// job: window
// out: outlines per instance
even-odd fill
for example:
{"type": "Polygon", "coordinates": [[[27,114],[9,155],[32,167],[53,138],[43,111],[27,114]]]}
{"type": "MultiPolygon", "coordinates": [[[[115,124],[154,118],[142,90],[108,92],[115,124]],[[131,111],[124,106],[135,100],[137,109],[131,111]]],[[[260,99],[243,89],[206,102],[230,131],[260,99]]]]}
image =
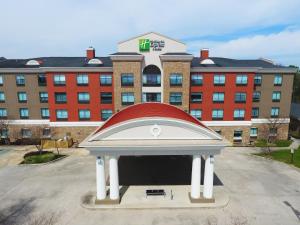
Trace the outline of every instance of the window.
{"type": "Polygon", "coordinates": [[[4,92],[0,92],[0,101],[1,103],[5,102],[5,96],[4,92]]]}
{"type": "Polygon", "coordinates": [[[50,116],[49,109],[47,108],[41,108],[41,115],[42,119],[48,119],[50,116]]]}
{"type": "Polygon", "coordinates": [[[134,104],[135,99],[134,94],[133,92],[124,92],[126,93],[122,93],[121,96],[122,101],[122,105],[130,105],[134,104]]]}
{"type": "Polygon", "coordinates": [[[19,86],[24,86],[25,84],[25,79],[24,75],[17,75],[16,78],[16,85],[19,86]]]}
{"type": "Polygon", "coordinates": [[[28,108],[20,108],[19,111],[21,120],[22,119],[28,119],[29,117],[29,112],[28,108]]]}
{"type": "Polygon", "coordinates": [[[89,79],[87,74],[81,74],[77,75],[77,85],[82,86],[87,86],[89,82],[89,79]]]}
{"type": "Polygon", "coordinates": [[[143,74],[143,86],[153,86],[151,87],[156,86],[161,86],[161,75],[159,74],[143,74]]]}
{"type": "Polygon", "coordinates": [[[219,129],[215,129],[217,130],[213,130],[220,135],[221,135],[222,131],[219,129]]]}
{"type": "Polygon", "coordinates": [[[247,75],[237,75],[236,78],[236,85],[247,85],[247,75]]]}
{"type": "Polygon", "coordinates": [[[274,91],[272,94],[272,101],[275,102],[279,102],[281,98],[281,92],[279,91],[274,91]]]}
{"type": "Polygon", "coordinates": [[[203,83],[203,76],[200,74],[192,74],[191,77],[191,86],[201,86],[203,83]]]}
{"type": "Polygon", "coordinates": [[[214,75],[214,85],[218,86],[222,86],[225,85],[225,75],[214,75]]]}
{"type": "Polygon", "coordinates": [[[245,110],[243,109],[235,109],[234,112],[234,119],[237,120],[243,120],[245,116],[245,110]]]}
{"type": "Polygon", "coordinates": [[[259,86],[261,85],[262,81],[262,76],[260,75],[255,75],[254,80],[254,85],[259,86]]]}
{"type": "Polygon", "coordinates": [[[54,85],[57,86],[64,86],[66,84],[66,80],[65,75],[54,75],[54,85]]]}
{"type": "Polygon", "coordinates": [[[112,75],[100,75],[100,85],[107,86],[111,86],[112,84],[112,75]]]}
{"type": "Polygon", "coordinates": [[[145,102],[161,102],[161,93],[157,93],[151,92],[149,93],[142,93],[142,101],[145,102]]]}
{"type": "Polygon", "coordinates": [[[235,102],[238,103],[245,103],[246,101],[246,93],[240,92],[239,92],[235,94],[235,102]]]}
{"type": "Polygon", "coordinates": [[[242,136],[243,132],[240,130],[234,130],[233,141],[236,142],[241,142],[242,140],[242,136]]]}
{"type": "Polygon", "coordinates": [[[5,108],[0,108],[0,118],[3,119],[7,118],[7,109],[5,108]]]}
{"type": "Polygon", "coordinates": [[[253,108],[252,109],[252,118],[258,118],[259,116],[259,108],[255,107],[253,108]]]}
{"type": "Polygon", "coordinates": [[[259,102],[260,100],[261,92],[259,91],[254,91],[252,97],[252,101],[255,102],[259,102]]]}
{"type": "Polygon", "coordinates": [[[100,93],[100,100],[102,104],[111,104],[112,102],[112,93],[110,92],[104,92],[100,93]]]}
{"type": "Polygon", "coordinates": [[[17,93],[18,97],[18,102],[21,103],[26,103],[27,101],[27,96],[26,92],[19,92],[17,93]]]}
{"type": "Polygon", "coordinates": [[[258,132],[258,128],[255,127],[251,127],[250,130],[250,137],[257,137],[258,132]]]}
{"type": "Polygon", "coordinates": [[[111,110],[103,109],[105,110],[101,110],[101,119],[104,121],[111,117],[112,115],[112,110],[111,110]]]}
{"type": "Polygon", "coordinates": [[[132,74],[121,74],[121,86],[134,86],[134,75],[132,74]]]}
{"type": "Polygon", "coordinates": [[[63,104],[67,102],[67,96],[65,92],[56,92],[55,95],[55,100],[56,104],[63,104]]]}
{"type": "Polygon", "coordinates": [[[274,86],[281,86],[282,84],[282,75],[275,75],[274,80],[274,86]]]}
{"type": "Polygon", "coordinates": [[[272,107],[271,110],[271,117],[274,118],[278,117],[279,115],[279,107],[272,107]]]}
{"type": "Polygon", "coordinates": [[[3,75],[0,75],[0,86],[3,86],[3,82],[4,84],[3,79],[3,75]]]}
{"type": "Polygon", "coordinates": [[[212,119],[215,120],[222,120],[223,118],[223,109],[215,109],[213,110],[212,111],[212,119]]]}
{"type": "Polygon", "coordinates": [[[44,128],[43,128],[42,132],[42,136],[45,137],[51,137],[51,129],[48,127],[44,128]]]}
{"type": "Polygon", "coordinates": [[[191,95],[191,103],[198,103],[202,102],[202,93],[200,92],[192,92],[191,95]]]}
{"type": "Polygon", "coordinates": [[[170,79],[169,77],[170,85],[171,86],[182,86],[182,81],[183,77],[182,74],[172,73],[174,74],[170,74],[170,79]]]}
{"type": "Polygon", "coordinates": [[[68,111],[63,109],[58,109],[60,110],[56,110],[56,119],[59,120],[67,120],[68,118],[68,111]]]}
{"type": "Polygon", "coordinates": [[[277,128],[270,128],[269,131],[269,136],[277,136],[277,128]]]}
{"type": "Polygon", "coordinates": [[[89,93],[85,92],[79,92],[77,98],[78,96],[78,103],[89,103],[90,101],[90,97],[89,93]]]}
{"type": "Polygon", "coordinates": [[[217,92],[213,93],[213,102],[216,103],[223,103],[224,101],[224,93],[222,92],[217,92]]]}
{"type": "Polygon", "coordinates": [[[8,138],[8,132],[9,132],[8,128],[2,127],[4,128],[0,128],[0,134],[1,138],[8,138]]]}
{"type": "Polygon", "coordinates": [[[46,92],[40,92],[39,95],[41,104],[42,103],[47,103],[48,101],[48,93],[46,92]]]}
{"type": "Polygon", "coordinates": [[[22,128],[21,131],[22,138],[30,138],[32,135],[32,133],[30,129],[26,128],[22,128]]]}
{"type": "Polygon", "coordinates": [[[200,109],[192,109],[190,112],[190,114],[194,117],[198,119],[201,119],[202,115],[202,110],[200,109]]]}
{"type": "Polygon", "coordinates": [[[79,120],[90,120],[90,110],[85,109],[81,109],[80,111],[79,109],[79,120]]]}
{"type": "Polygon", "coordinates": [[[172,92],[174,93],[170,93],[170,95],[169,100],[170,104],[175,105],[181,105],[182,103],[182,93],[180,92],[172,92]]]}
{"type": "Polygon", "coordinates": [[[39,74],[38,77],[38,85],[41,86],[46,86],[47,84],[46,75],[44,74],[39,74]]]}

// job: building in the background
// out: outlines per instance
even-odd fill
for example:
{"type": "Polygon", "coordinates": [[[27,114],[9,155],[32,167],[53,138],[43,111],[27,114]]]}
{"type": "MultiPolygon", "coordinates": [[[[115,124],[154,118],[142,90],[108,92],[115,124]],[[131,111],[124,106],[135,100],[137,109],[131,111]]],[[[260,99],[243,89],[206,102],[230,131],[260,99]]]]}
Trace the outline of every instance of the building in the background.
{"type": "Polygon", "coordinates": [[[288,135],[288,129],[293,80],[296,69],[277,65],[270,61],[262,59],[252,60],[239,60],[216,57],[210,57],[208,49],[202,49],[197,57],[186,52],[186,44],[156,33],[152,32],[118,43],[118,52],[105,57],[96,57],[94,48],[88,48],[84,57],[44,57],[29,59],[10,59],[0,58],[0,111],[1,123],[7,124],[8,130],[1,128],[2,137],[8,133],[15,138],[25,138],[42,135],[47,136],[55,135],[62,137],[69,134],[76,139],[81,140],[94,129],[113,114],[128,106],[144,102],[159,102],[175,105],[199,119],[206,125],[233,142],[247,144],[252,140],[269,136],[275,136],[279,139],[286,139],[288,135]]]}

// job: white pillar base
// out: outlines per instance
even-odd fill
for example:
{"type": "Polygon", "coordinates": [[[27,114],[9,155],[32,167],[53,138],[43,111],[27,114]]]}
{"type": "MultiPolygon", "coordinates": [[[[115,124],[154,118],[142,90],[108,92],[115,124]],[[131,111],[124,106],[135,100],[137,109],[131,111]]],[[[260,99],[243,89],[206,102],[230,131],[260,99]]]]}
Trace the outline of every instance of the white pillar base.
{"type": "Polygon", "coordinates": [[[192,199],[199,199],[200,197],[200,191],[201,173],[201,156],[199,155],[193,155],[192,169],[191,182],[191,191],[190,195],[192,199]]]}
{"type": "Polygon", "coordinates": [[[113,200],[119,200],[119,185],[118,168],[118,157],[116,156],[111,156],[109,160],[110,178],[110,199],[113,200]]]}
{"type": "Polygon", "coordinates": [[[106,197],[106,186],[105,171],[104,166],[105,168],[105,162],[104,157],[97,157],[96,162],[96,189],[97,187],[96,194],[96,199],[99,200],[104,200],[106,197]]]}
{"type": "Polygon", "coordinates": [[[204,184],[203,197],[206,199],[212,199],[213,197],[213,187],[214,169],[214,156],[207,156],[205,162],[204,182],[204,184]]]}

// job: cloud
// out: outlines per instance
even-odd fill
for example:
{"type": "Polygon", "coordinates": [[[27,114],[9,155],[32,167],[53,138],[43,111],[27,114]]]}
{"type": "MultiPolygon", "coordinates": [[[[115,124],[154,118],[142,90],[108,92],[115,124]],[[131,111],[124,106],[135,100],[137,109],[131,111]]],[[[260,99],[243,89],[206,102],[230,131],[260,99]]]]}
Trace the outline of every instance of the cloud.
{"type": "Polygon", "coordinates": [[[294,65],[300,65],[300,29],[289,29],[278,33],[274,33],[266,35],[256,35],[249,37],[245,37],[223,42],[205,42],[197,41],[189,43],[189,47],[193,49],[200,49],[202,45],[202,47],[209,47],[211,50],[211,56],[227,57],[238,58],[259,58],[261,57],[270,59],[275,61],[275,62],[287,65],[293,64],[294,65]]]}

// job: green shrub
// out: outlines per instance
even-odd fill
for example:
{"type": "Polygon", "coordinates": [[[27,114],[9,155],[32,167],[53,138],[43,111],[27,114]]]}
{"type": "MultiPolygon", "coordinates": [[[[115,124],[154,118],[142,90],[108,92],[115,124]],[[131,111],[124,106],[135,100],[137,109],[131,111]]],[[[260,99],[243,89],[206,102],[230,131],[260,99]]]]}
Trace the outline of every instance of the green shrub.
{"type": "Polygon", "coordinates": [[[264,139],[260,139],[256,141],[255,144],[256,147],[267,147],[268,146],[267,142],[268,141],[264,139]]]}
{"type": "Polygon", "coordinates": [[[290,134],[291,136],[297,139],[300,139],[300,132],[296,131],[291,131],[290,134]]]}
{"type": "Polygon", "coordinates": [[[64,156],[65,155],[59,155],[52,152],[44,151],[40,153],[37,151],[33,152],[31,152],[26,154],[24,157],[24,162],[23,160],[22,164],[33,164],[44,163],[49,162],[64,156]]]}
{"type": "Polygon", "coordinates": [[[277,147],[287,147],[291,145],[292,141],[293,140],[276,140],[275,143],[277,147]]]}

